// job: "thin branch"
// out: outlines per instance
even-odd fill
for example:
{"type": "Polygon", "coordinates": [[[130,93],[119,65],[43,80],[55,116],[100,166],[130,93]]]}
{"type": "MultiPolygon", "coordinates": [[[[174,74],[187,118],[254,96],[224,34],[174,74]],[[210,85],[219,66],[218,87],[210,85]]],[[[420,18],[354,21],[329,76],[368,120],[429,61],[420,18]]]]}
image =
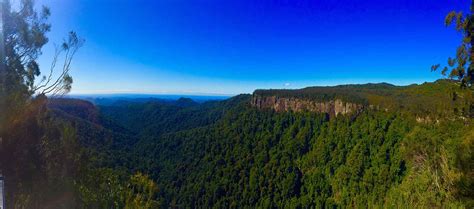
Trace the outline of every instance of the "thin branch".
{"type": "Polygon", "coordinates": [[[83,43],[83,40],[79,39],[74,32],[70,32],[68,40],[64,42],[61,49],[56,48],[56,49],[52,64],[51,63],[50,73],[45,83],[40,82],[37,87],[32,90],[35,92],[41,90],[41,94],[45,95],[46,94],[52,94],[52,96],[63,95],[67,93],[70,89],[70,85],[72,82],[69,75],[69,72],[71,68],[71,64],[74,56],[83,43]],[[55,68],[58,61],[58,58],[62,52],[66,52],[65,53],[64,61],[61,74],[53,82],[53,73],[55,68]]]}
{"type": "MultiPolygon", "coordinates": [[[[49,86],[44,89],[43,90],[41,94],[47,94],[54,90],[60,83],[60,82],[63,78],[69,71],[68,67],[67,69],[66,66],[66,62],[68,62],[68,58],[66,54],[65,63],[61,74],[52,85],[49,86]]],[[[69,51],[69,49],[67,53],[68,55],[69,51]]]]}
{"type": "Polygon", "coordinates": [[[50,72],[48,78],[44,84],[41,84],[43,81],[38,84],[33,90],[33,92],[35,92],[41,88],[43,88],[47,86],[51,80],[52,78],[53,72],[57,62],[58,56],[59,56],[61,52],[56,46],[55,48],[55,52],[52,63],[51,62],[50,72]]]}

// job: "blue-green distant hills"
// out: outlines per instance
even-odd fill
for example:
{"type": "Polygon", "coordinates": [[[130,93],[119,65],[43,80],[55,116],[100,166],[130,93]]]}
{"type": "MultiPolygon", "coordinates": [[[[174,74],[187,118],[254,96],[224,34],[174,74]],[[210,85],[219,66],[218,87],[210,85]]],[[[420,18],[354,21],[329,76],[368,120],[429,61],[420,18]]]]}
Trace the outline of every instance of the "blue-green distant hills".
{"type": "Polygon", "coordinates": [[[73,94],[66,97],[69,98],[74,98],[86,100],[98,105],[111,105],[119,101],[136,102],[161,101],[173,101],[177,100],[181,98],[189,98],[195,102],[200,103],[207,101],[223,100],[232,97],[229,95],[192,95],[182,94],[184,95],[178,94],[73,94]]]}

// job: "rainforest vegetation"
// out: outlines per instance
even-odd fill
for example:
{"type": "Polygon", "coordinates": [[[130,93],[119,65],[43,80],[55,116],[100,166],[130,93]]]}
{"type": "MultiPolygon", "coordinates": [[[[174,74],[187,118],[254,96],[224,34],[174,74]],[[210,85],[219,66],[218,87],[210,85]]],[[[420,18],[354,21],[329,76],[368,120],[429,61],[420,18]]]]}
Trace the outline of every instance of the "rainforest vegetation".
{"type": "MultiPolygon", "coordinates": [[[[136,102],[119,101],[112,105],[96,106],[86,101],[71,99],[50,99],[37,116],[29,122],[28,130],[37,130],[33,134],[42,136],[38,141],[40,149],[32,147],[29,154],[35,154],[38,161],[29,161],[30,157],[14,158],[13,171],[20,162],[25,165],[20,169],[30,169],[27,176],[17,178],[29,178],[37,172],[35,179],[29,179],[29,186],[14,192],[35,201],[54,199],[60,194],[68,194],[77,199],[73,203],[85,208],[123,207],[130,198],[136,198],[155,207],[190,208],[227,208],[246,207],[277,208],[392,207],[472,207],[473,125],[470,116],[472,109],[472,92],[458,88],[455,82],[440,80],[434,83],[393,88],[385,91],[401,91],[414,94],[432,95],[423,97],[432,104],[445,104],[444,109],[449,115],[439,115],[441,106],[426,106],[419,111],[409,108],[412,101],[407,97],[393,110],[385,108],[368,108],[356,115],[342,115],[331,117],[324,113],[306,112],[278,112],[258,109],[250,105],[251,95],[241,95],[222,101],[211,101],[203,103],[191,103],[187,100],[136,102]],[[464,111],[454,111],[454,107],[464,111]]],[[[12,146],[27,146],[18,142],[8,145],[10,150],[17,150],[12,146]]],[[[17,198],[15,202],[29,202],[17,198]]],[[[10,154],[21,156],[24,152],[10,154]]],[[[28,171],[15,171],[22,174],[28,171]]],[[[393,98],[384,97],[393,102],[393,98]]]]}
{"type": "Polygon", "coordinates": [[[470,54],[471,17],[456,13],[448,15],[448,24],[457,18],[457,29],[463,31],[468,40],[463,41],[457,60],[448,63],[453,69],[448,78],[417,85],[397,86],[386,83],[327,87],[312,87],[296,90],[257,90],[252,94],[238,95],[225,100],[198,103],[186,98],[175,100],[118,101],[110,104],[96,104],[83,100],[60,97],[70,90],[73,81],[69,73],[69,66],[74,54],[85,42],[74,31],[69,34],[57,52],[66,54],[64,68],[35,82],[41,71],[36,61],[47,39],[49,10],[36,11],[32,1],[24,0],[20,10],[11,9],[9,4],[3,4],[5,36],[5,60],[2,64],[0,105],[0,167],[5,180],[6,208],[474,208],[474,92],[472,88],[472,69],[470,54]],[[258,95],[326,102],[338,99],[363,105],[362,111],[341,115],[331,116],[326,113],[306,111],[296,112],[257,108],[251,105],[252,97],[258,95]]]}

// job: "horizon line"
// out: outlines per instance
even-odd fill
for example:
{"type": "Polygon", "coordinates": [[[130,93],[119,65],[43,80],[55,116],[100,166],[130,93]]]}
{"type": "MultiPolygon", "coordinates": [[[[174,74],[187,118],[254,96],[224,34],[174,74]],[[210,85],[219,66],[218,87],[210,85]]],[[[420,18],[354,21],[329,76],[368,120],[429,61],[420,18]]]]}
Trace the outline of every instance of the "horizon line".
{"type": "Polygon", "coordinates": [[[266,89],[271,90],[284,89],[291,90],[302,89],[310,87],[330,87],[348,85],[355,85],[378,84],[388,84],[396,86],[401,86],[420,85],[426,83],[430,83],[435,82],[439,80],[452,80],[448,78],[438,78],[431,81],[427,80],[421,81],[401,83],[386,81],[375,82],[371,81],[361,82],[343,82],[335,84],[336,83],[318,85],[314,85],[300,86],[299,87],[293,86],[286,86],[286,88],[257,88],[250,92],[228,93],[202,92],[164,92],[156,91],[158,92],[148,91],[113,91],[109,91],[105,90],[103,91],[97,90],[89,92],[71,92],[66,95],[79,95],[77,96],[86,95],[176,95],[199,96],[234,96],[242,94],[251,94],[257,90],[262,90],[266,89]]]}
{"type": "Polygon", "coordinates": [[[135,95],[152,96],[156,95],[171,96],[235,96],[239,94],[231,94],[211,93],[167,93],[159,92],[155,93],[147,92],[100,92],[86,93],[82,92],[80,93],[69,93],[66,95],[70,96],[74,96],[103,95],[135,95]]]}

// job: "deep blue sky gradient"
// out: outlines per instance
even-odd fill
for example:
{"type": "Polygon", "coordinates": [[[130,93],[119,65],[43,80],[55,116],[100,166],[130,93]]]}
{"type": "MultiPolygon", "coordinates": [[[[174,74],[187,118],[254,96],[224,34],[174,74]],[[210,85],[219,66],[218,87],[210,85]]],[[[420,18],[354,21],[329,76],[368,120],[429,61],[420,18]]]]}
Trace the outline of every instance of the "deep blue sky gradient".
{"type": "Polygon", "coordinates": [[[430,72],[430,65],[438,63],[445,63],[448,56],[453,56],[461,36],[451,28],[443,27],[444,17],[451,10],[468,10],[468,0],[352,0],[275,1],[249,0],[107,0],[39,0],[39,4],[51,6],[51,42],[45,49],[41,61],[42,66],[48,66],[51,59],[52,43],[59,43],[69,30],[73,30],[86,39],[86,44],[79,52],[73,64],[74,85],[72,93],[174,93],[196,94],[203,93],[230,94],[249,93],[258,88],[300,88],[305,86],[376,82],[388,82],[401,85],[435,80],[441,76],[430,72]]]}

